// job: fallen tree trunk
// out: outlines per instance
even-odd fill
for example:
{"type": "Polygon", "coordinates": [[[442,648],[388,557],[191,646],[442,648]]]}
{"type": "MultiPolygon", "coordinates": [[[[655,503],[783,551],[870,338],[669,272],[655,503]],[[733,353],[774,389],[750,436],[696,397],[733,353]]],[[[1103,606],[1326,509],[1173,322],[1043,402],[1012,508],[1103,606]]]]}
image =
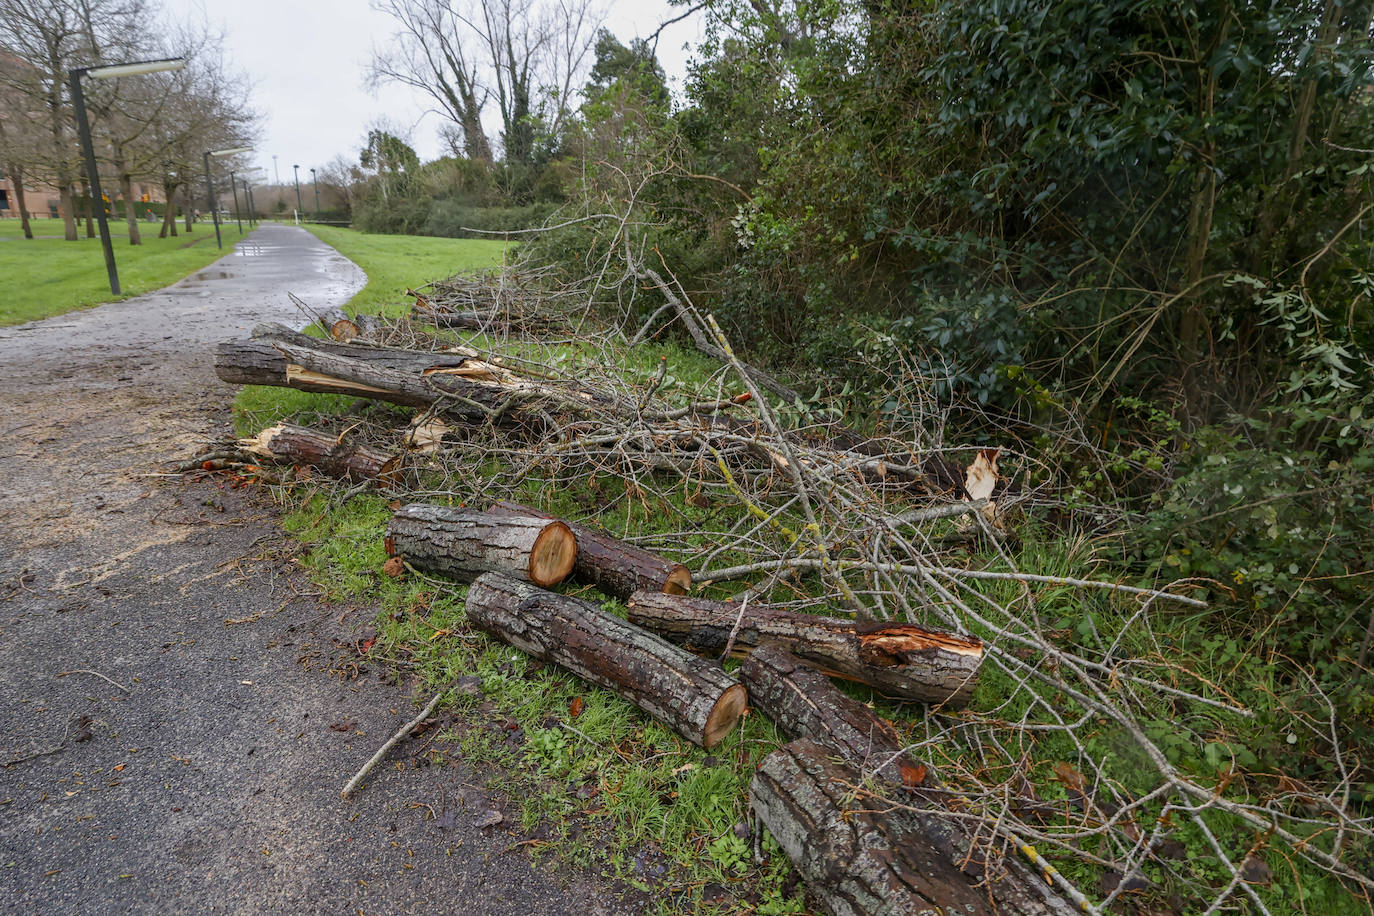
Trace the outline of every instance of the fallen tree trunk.
{"type": "Polygon", "coordinates": [[[577,549],[576,539],[567,526],[557,520],[495,515],[478,511],[423,504],[411,504],[402,507],[394,514],[387,527],[386,542],[388,555],[399,555],[416,567],[467,582],[486,572],[498,572],[517,577],[541,586],[557,584],[567,577],[572,568],[577,549]]]}
{"type": "Polygon", "coordinates": [[[749,789],[751,809],[772,834],[832,916],[876,916],[880,914],[915,916],[937,913],[996,914],[986,894],[948,861],[948,857],[922,835],[919,826],[901,810],[877,811],[869,800],[858,797],[863,777],[854,767],[833,761],[834,751],[810,739],[799,739],[767,756],[754,776],[749,789]]]}
{"type": "Polygon", "coordinates": [[[582,600],[547,592],[504,576],[489,574],[479,577],[469,590],[466,608],[469,621],[487,633],[541,660],[556,663],[582,678],[613,691],[683,737],[707,749],[714,747],[735,725],[747,706],[746,689],[721,669],[582,600]]]}
{"type": "MultiPolygon", "coordinates": [[[[686,566],[668,560],[617,539],[599,530],[560,519],[566,524],[576,537],[578,549],[572,576],[578,581],[594,585],[606,594],[627,600],[635,590],[644,589],[685,596],[690,587],[692,575],[686,566]]],[[[551,518],[547,514],[527,506],[507,501],[500,501],[493,504],[488,511],[494,514],[530,516],[540,518],[551,518]]]]}
{"type": "Polygon", "coordinates": [[[991,865],[984,850],[943,806],[954,797],[942,787],[937,774],[905,750],[898,731],[866,705],[840,692],[823,673],[779,647],[765,645],[753,651],[740,666],[739,674],[748,691],[751,704],[775,723],[789,739],[809,738],[834,750],[866,779],[872,776],[906,789],[899,796],[924,843],[938,851],[970,881],[987,885],[999,910],[1021,916],[1066,916],[1077,911],[1054,892],[1021,861],[1009,856],[991,865]]]}
{"type": "Polygon", "coordinates": [[[512,399],[539,398],[540,388],[505,369],[466,354],[438,353],[319,340],[278,325],[258,325],[251,340],[235,340],[221,343],[216,350],[216,374],[225,382],[286,387],[315,392],[346,394],[414,407],[424,407],[445,400],[446,413],[472,421],[503,418],[512,406],[512,399]]]}
{"type": "Polygon", "coordinates": [[[512,314],[502,310],[482,311],[439,311],[417,306],[411,313],[412,320],[430,324],[440,328],[483,332],[498,331],[510,331],[518,333],[531,333],[547,329],[553,325],[553,321],[541,317],[512,314]]]}
{"type": "Polygon", "coordinates": [[[776,643],[822,669],[827,674],[867,684],[889,696],[960,708],[968,703],[976,684],[983,651],[980,639],[932,631],[911,624],[860,624],[851,620],[797,613],[762,605],[737,606],[733,603],[639,591],[628,602],[629,620],[703,655],[723,653],[728,647],[739,656],[764,643],[776,643]]]}
{"type": "Polygon", "coordinates": [[[239,440],[240,447],[258,456],[296,465],[314,467],[329,476],[354,482],[375,481],[384,486],[401,483],[404,473],[404,455],[387,453],[360,443],[349,442],[335,435],[291,424],[280,424],[263,430],[254,438],[239,440]]]}

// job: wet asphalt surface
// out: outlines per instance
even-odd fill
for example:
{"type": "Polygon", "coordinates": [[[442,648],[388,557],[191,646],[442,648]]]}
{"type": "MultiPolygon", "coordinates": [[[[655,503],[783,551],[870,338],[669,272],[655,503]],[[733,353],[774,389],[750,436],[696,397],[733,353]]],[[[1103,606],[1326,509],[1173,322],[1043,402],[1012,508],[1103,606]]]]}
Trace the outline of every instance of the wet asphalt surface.
{"type": "Polygon", "coordinates": [[[358,269],[300,228],[264,225],[212,266],[161,292],[0,332],[0,911],[19,913],[120,913],[213,912],[529,914],[638,912],[596,876],[560,872],[527,858],[510,803],[483,790],[483,780],[457,760],[443,767],[417,765],[418,738],[402,743],[349,803],[338,798],[341,786],[417,708],[412,688],[388,684],[350,649],[374,611],[321,604],[288,562],[293,549],[279,534],[271,506],[216,479],[167,475],[167,467],[229,432],[228,406],[235,392],[212,373],[213,345],[267,320],[304,324],[287,291],[320,309],[346,301],[366,280],[358,269]],[[502,824],[483,828],[493,811],[506,813],[502,824]]]}

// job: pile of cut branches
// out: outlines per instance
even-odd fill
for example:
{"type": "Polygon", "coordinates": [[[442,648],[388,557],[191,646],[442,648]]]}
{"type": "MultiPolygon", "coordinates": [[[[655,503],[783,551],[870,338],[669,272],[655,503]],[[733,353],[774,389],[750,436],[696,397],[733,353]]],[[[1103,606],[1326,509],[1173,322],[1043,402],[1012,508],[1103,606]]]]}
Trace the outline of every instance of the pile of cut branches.
{"type": "MultiPolygon", "coordinates": [[[[919,419],[932,416],[925,378],[894,379],[892,397],[912,401],[898,414],[917,419],[877,437],[789,415],[759,371],[739,361],[714,320],[676,299],[721,363],[697,386],[682,386],[665,357],[645,366],[607,335],[567,335],[557,352],[541,341],[506,342],[499,351],[480,336],[460,343],[408,320],[375,320],[323,341],[272,324],[220,347],[216,369],[226,381],[355,395],[413,410],[407,421],[360,444],[339,433],[288,454],[272,430],[244,444],[255,464],[268,456],[383,487],[411,501],[490,505],[539,480],[546,503],[571,492],[587,497],[566,520],[591,532],[599,518],[626,509],[658,518],[651,536],[622,529],[627,551],[645,548],[689,569],[697,590],[733,604],[633,595],[631,619],[716,658],[782,643],[793,654],[754,651],[743,669],[751,700],[800,741],[765,760],[750,801],[808,879],[832,892],[825,899],[861,899],[877,885],[906,888],[921,864],[884,859],[882,878],[855,851],[877,835],[896,848],[919,836],[949,887],[980,889],[945,902],[996,901],[1018,913],[1015,893],[1032,891],[1050,913],[1063,899],[1038,893],[1048,883],[1080,910],[1098,912],[1165,891],[1214,913],[1242,899],[1268,913],[1266,852],[1332,875],[1363,896],[1374,886],[1366,865],[1374,826],[1350,801],[1359,762],[1333,722],[1296,718],[1287,727],[1324,746],[1347,779],[1325,787],[1272,780],[1225,752],[1227,732],[1255,715],[1235,687],[1201,677],[1156,630],[1169,608],[1204,608],[1199,597],[1093,578],[1093,569],[1027,569],[1018,563],[1017,516],[1038,497],[1002,472],[1036,462],[1009,449],[948,450],[919,419]],[[797,613],[819,610],[859,646],[864,636],[912,625],[979,648],[982,676],[976,690],[967,670],[943,696],[904,694],[923,703],[898,730],[854,707],[817,672],[843,673],[841,662],[796,638],[797,613]],[[1179,765],[1179,740],[1223,747],[1211,773],[1179,765]],[[832,824],[800,829],[801,813],[821,805],[843,812],[832,824]],[[858,890],[824,868],[838,857],[853,860],[858,890]],[[810,697],[820,719],[805,722],[790,697],[810,697]],[[1206,870],[1176,850],[1203,847],[1212,857],[1206,870]],[[1095,903],[1080,879],[1099,876],[1095,903]]],[[[530,651],[552,651],[528,615],[564,621],[592,611],[569,598],[485,578],[468,598],[471,620],[530,651]]],[[[679,731],[703,743],[720,694],[679,731]]],[[[510,565],[468,557],[462,569],[511,571],[510,565]]],[[[468,304],[497,281],[487,278],[462,293],[468,304]]],[[[931,644],[903,657],[933,657],[942,649],[931,644]]],[[[590,583],[616,596],[610,574],[590,583]]],[[[882,694],[904,695],[870,679],[882,694]]]]}

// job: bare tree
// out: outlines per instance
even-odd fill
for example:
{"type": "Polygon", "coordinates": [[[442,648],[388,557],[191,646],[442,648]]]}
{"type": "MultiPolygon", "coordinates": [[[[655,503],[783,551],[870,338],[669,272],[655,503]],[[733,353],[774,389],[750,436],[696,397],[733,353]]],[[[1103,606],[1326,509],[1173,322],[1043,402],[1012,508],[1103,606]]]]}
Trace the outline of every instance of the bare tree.
{"type": "Polygon", "coordinates": [[[455,124],[461,133],[465,154],[472,159],[491,163],[493,154],[481,123],[481,115],[489,94],[479,81],[479,61],[470,51],[471,33],[467,18],[447,0],[376,0],[374,8],[391,16],[400,26],[388,50],[375,52],[366,78],[372,88],[391,81],[423,91],[435,101],[443,115],[455,124]]]}
{"type": "Polygon", "coordinates": [[[441,113],[460,129],[467,157],[482,161],[492,161],[491,146],[481,126],[481,115],[489,99],[494,99],[500,112],[504,159],[509,162],[532,162],[540,136],[557,134],[572,109],[572,93],[586,71],[602,16],[589,0],[376,0],[375,8],[392,16],[401,26],[387,52],[376,52],[368,75],[371,86],[391,81],[421,89],[438,103],[441,113]]]}
{"type": "Polygon", "coordinates": [[[1,71],[12,94],[22,100],[23,110],[42,118],[46,137],[44,148],[31,150],[30,174],[53,187],[59,192],[67,240],[77,240],[72,189],[78,170],[77,151],[66,88],[67,72],[85,62],[85,34],[76,5],[68,0],[0,0],[0,21],[6,24],[0,32],[0,52],[14,59],[15,64],[1,71]]]}

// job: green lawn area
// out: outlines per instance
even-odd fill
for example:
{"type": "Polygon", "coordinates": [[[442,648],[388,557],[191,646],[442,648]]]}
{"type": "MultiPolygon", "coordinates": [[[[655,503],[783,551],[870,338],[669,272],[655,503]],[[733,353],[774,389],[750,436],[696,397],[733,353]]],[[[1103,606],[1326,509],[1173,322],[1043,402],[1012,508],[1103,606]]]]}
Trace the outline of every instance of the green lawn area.
{"type": "Polygon", "coordinates": [[[402,315],[409,309],[411,300],[404,295],[404,290],[458,274],[500,265],[511,247],[506,241],[458,239],[397,235],[370,234],[347,228],[310,225],[305,227],[360,267],[368,275],[369,283],[349,304],[353,312],[391,312],[402,315]]]}
{"type": "Polygon", "coordinates": [[[193,234],[164,239],[157,238],[158,224],[143,224],[143,245],[130,247],[123,222],[111,223],[116,262],[123,292],[121,298],[111,295],[99,238],[86,239],[83,225],[78,242],[64,241],[62,220],[33,219],[34,240],[23,239],[18,218],[0,220],[0,326],[14,325],[161,289],[230,252],[228,246],[222,251],[214,246],[213,227],[202,223],[193,234]]]}

